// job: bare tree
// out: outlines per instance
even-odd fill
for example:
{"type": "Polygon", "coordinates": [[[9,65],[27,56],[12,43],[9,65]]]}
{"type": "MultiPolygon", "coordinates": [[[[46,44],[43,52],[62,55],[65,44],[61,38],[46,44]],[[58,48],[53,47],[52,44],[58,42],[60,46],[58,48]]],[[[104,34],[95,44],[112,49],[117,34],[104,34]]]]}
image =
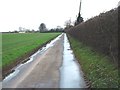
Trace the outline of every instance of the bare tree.
{"type": "Polygon", "coordinates": [[[19,27],[19,31],[23,31],[23,28],[21,27],[19,27]]]}
{"type": "Polygon", "coordinates": [[[72,25],[71,19],[70,19],[66,21],[65,24],[65,28],[67,29],[73,26],[72,25]]]}

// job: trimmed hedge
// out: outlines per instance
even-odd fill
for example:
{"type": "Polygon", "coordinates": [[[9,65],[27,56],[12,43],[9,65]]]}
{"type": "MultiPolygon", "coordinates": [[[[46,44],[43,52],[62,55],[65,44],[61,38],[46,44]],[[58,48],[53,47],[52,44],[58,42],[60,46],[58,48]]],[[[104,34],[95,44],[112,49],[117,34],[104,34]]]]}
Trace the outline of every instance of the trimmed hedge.
{"type": "Polygon", "coordinates": [[[92,18],[87,21],[82,23],[67,30],[65,30],[67,33],[75,38],[86,45],[87,45],[93,48],[93,50],[101,53],[108,56],[109,57],[110,57],[113,62],[117,64],[118,62],[118,8],[116,8],[104,13],[102,13],[98,16],[96,16],[92,18]]]}

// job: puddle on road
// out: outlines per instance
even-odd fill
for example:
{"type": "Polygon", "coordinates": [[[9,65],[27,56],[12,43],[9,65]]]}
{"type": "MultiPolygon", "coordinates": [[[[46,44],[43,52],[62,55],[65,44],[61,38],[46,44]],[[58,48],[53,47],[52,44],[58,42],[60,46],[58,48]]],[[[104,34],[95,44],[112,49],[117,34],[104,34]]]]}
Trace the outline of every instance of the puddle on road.
{"type": "Polygon", "coordinates": [[[63,61],[62,65],[60,69],[60,88],[85,88],[86,84],[85,86],[85,82],[83,78],[83,74],[81,70],[80,71],[80,67],[73,54],[73,51],[71,50],[69,42],[67,37],[65,33],[64,35],[64,46],[63,57],[63,61]]]}
{"type": "Polygon", "coordinates": [[[31,56],[30,55],[29,60],[24,63],[19,64],[18,66],[13,68],[14,72],[10,73],[8,76],[7,75],[3,81],[3,86],[6,82],[7,84],[10,83],[16,76],[21,74],[22,76],[22,72],[26,70],[26,68],[30,66],[35,59],[36,58],[38,58],[36,57],[42,54],[47,50],[54,45],[56,41],[60,39],[60,37],[64,34],[62,34],[60,35],[53,40],[41,49],[40,49],[35,53],[31,56]]]}

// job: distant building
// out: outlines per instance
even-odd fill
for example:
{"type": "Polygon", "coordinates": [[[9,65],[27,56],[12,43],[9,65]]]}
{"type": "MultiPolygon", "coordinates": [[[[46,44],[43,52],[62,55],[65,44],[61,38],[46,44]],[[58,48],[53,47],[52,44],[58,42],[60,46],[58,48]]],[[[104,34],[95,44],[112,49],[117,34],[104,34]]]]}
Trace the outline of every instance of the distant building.
{"type": "Polygon", "coordinates": [[[19,31],[19,33],[27,33],[24,31],[19,31]]]}

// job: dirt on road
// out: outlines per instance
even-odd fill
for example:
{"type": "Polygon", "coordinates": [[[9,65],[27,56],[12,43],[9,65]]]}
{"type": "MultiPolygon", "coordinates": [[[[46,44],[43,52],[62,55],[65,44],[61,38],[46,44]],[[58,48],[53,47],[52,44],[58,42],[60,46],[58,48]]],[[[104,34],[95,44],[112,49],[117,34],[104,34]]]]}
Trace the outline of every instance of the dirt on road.
{"type": "Polygon", "coordinates": [[[45,52],[41,55],[36,57],[36,59],[31,65],[31,66],[25,68],[27,69],[24,69],[24,71],[22,75],[16,75],[15,79],[11,79],[11,80],[4,82],[3,80],[3,88],[59,88],[60,73],[59,68],[61,67],[63,55],[63,44],[64,36],[62,35],[55,43],[52,47],[51,47],[45,52]]]}

